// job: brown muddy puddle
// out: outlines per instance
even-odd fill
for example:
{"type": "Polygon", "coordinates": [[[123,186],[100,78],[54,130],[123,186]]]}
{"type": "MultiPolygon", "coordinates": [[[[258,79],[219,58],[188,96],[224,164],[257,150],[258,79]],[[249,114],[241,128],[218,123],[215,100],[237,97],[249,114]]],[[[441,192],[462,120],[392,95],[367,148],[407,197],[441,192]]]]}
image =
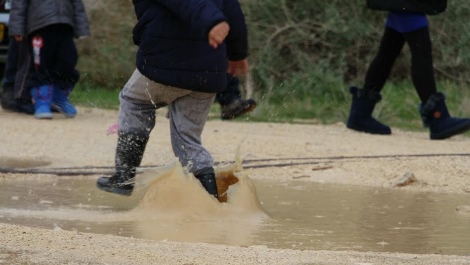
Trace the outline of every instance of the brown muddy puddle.
{"type": "Polygon", "coordinates": [[[310,250],[344,250],[411,253],[420,254],[436,253],[441,254],[470,255],[470,214],[457,212],[457,207],[470,204],[469,195],[451,195],[354,186],[344,186],[293,181],[277,182],[262,180],[241,180],[238,187],[230,191],[228,203],[219,203],[209,197],[196,182],[178,177],[167,177],[159,179],[157,183],[152,182],[147,189],[139,189],[130,197],[124,197],[100,191],[95,187],[95,177],[50,177],[28,176],[11,179],[7,176],[0,179],[0,222],[59,230],[73,230],[92,233],[110,234],[163,241],[200,242],[245,246],[262,245],[271,248],[280,248],[310,250]]]}

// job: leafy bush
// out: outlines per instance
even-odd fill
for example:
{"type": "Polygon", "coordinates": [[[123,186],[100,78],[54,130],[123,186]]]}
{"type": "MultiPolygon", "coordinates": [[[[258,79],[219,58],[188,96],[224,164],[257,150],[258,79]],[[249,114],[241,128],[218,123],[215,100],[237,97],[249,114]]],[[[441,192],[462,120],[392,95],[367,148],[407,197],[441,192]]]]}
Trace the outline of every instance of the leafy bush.
{"type": "MultiPolygon", "coordinates": [[[[293,1],[281,0],[240,0],[247,19],[250,38],[250,72],[256,98],[261,101],[259,112],[268,112],[277,107],[289,117],[298,118],[343,119],[348,111],[346,107],[350,99],[347,89],[349,85],[361,86],[366,69],[377,49],[382,33],[386,13],[365,9],[365,0],[297,0],[293,1]]],[[[79,45],[81,54],[79,66],[83,76],[82,81],[98,86],[114,89],[122,87],[135,68],[134,64],[136,47],[132,44],[131,31],[135,21],[135,17],[131,1],[123,0],[101,0],[102,4],[90,11],[90,15],[93,37],[79,45]]],[[[470,25],[466,20],[470,14],[470,3],[466,0],[454,0],[449,2],[448,10],[441,15],[429,17],[433,42],[436,76],[440,86],[445,85],[458,93],[468,94],[465,88],[470,82],[470,25]]],[[[406,48],[395,64],[390,84],[398,83],[402,86],[412,87],[402,81],[410,82],[410,55],[406,48]]]]}

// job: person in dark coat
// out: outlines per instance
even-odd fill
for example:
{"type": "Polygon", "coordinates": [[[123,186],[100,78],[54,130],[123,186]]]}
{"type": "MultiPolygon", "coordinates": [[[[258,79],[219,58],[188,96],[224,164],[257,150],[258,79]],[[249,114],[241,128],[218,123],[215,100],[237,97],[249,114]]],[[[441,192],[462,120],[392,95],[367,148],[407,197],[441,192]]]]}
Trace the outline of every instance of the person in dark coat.
{"type": "Polygon", "coordinates": [[[421,101],[419,110],[425,127],[430,127],[430,139],[445,139],[464,132],[470,129],[470,119],[455,118],[450,116],[445,101],[445,95],[437,91],[434,73],[432,51],[432,45],[430,37],[427,17],[424,13],[408,12],[388,12],[385,28],[378,51],[367,71],[363,88],[351,87],[352,100],[351,107],[347,123],[347,127],[353,130],[375,134],[388,135],[392,133],[390,127],[380,122],[371,116],[375,106],[381,99],[381,92],[390,74],[391,70],[405,43],[407,43],[411,53],[411,75],[414,87],[421,101]]]}
{"type": "Polygon", "coordinates": [[[52,108],[63,113],[67,117],[74,117],[78,112],[68,99],[69,95],[79,78],[79,72],[75,69],[78,58],[77,50],[73,38],[82,38],[90,35],[88,20],[85,8],[82,0],[14,0],[11,6],[9,26],[9,35],[17,41],[26,41],[29,45],[31,60],[29,72],[27,79],[26,88],[31,94],[34,104],[34,116],[39,119],[52,119],[52,108]]]}
{"type": "Polygon", "coordinates": [[[128,196],[133,193],[136,168],[140,165],[151,132],[155,125],[156,109],[168,106],[171,138],[171,142],[175,156],[179,158],[180,162],[196,177],[211,196],[218,197],[212,156],[201,144],[201,135],[216,94],[227,87],[227,73],[233,76],[245,74],[248,68],[248,45],[247,30],[244,15],[237,0],[133,0],[134,9],[138,20],[133,30],[133,39],[138,48],[136,59],[136,69],[120,93],[120,107],[118,117],[118,139],[115,157],[115,173],[110,177],[100,177],[97,181],[97,187],[105,191],[128,196]]]}

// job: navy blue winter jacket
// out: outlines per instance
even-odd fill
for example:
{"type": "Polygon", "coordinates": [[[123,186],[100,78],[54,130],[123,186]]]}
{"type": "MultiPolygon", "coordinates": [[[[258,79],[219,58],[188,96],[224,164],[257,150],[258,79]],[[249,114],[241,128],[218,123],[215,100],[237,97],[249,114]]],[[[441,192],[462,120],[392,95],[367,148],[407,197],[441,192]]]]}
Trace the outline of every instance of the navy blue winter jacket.
{"type": "Polygon", "coordinates": [[[247,31],[244,16],[240,7],[238,0],[133,0],[134,6],[138,21],[133,30],[133,39],[135,44],[139,46],[136,58],[137,69],[146,77],[158,83],[201,92],[219,92],[225,89],[227,80],[226,74],[227,66],[227,60],[241,60],[247,58],[248,48],[247,31]],[[230,26],[230,32],[224,43],[215,49],[208,44],[208,34],[211,28],[222,21],[228,22],[230,26]]]}

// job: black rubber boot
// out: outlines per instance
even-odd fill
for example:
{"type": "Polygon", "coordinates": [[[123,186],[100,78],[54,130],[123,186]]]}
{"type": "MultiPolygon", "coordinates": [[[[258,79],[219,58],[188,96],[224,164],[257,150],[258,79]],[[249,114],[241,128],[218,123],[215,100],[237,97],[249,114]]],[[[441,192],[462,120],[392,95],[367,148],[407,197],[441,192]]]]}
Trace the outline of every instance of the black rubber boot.
{"type": "Polygon", "coordinates": [[[460,118],[455,118],[451,117],[448,111],[447,107],[445,103],[445,95],[439,92],[434,94],[428,99],[426,103],[420,106],[420,113],[425,127],[429,127],[430,131],[430,139],[437,140],[446,139],[458,134],[464,133],[470,129],[470,119],[460,118]]]}
{"type": "Polygon", "coordinates": [[[116,171],[114,175],[110,177],[100,177],[97,181],[97,187],[102,190],[122,195],[130,196],[134,188],[134,178],[136,173],[136,169],[140,164],[142,160],[146,145],[148,141],[148,136],[139,135],[130,133],[119,133],[115,159],[115,167],[116,171]]]}
{"type": "Polygon", "coordinates": [[[213,168],[205,168],[194,172],[195,177],[199,180],[208,193],[216,198],[218,198],[218,194],[217,187],[214,170],[213,168]]]}
{"type": "Polygon", "coordinates": [[[351,107],[349,115],[347,122],[347,127],[353,130],[374,134],[387,135],[391,134],[391,128],[381,123],[375,119],[371,116],[375,106],[381,99],[380,93],[371,90],[359,89],[356,87],[351,87],[350,92],[352,95],[352,100],[351,107]]]}

